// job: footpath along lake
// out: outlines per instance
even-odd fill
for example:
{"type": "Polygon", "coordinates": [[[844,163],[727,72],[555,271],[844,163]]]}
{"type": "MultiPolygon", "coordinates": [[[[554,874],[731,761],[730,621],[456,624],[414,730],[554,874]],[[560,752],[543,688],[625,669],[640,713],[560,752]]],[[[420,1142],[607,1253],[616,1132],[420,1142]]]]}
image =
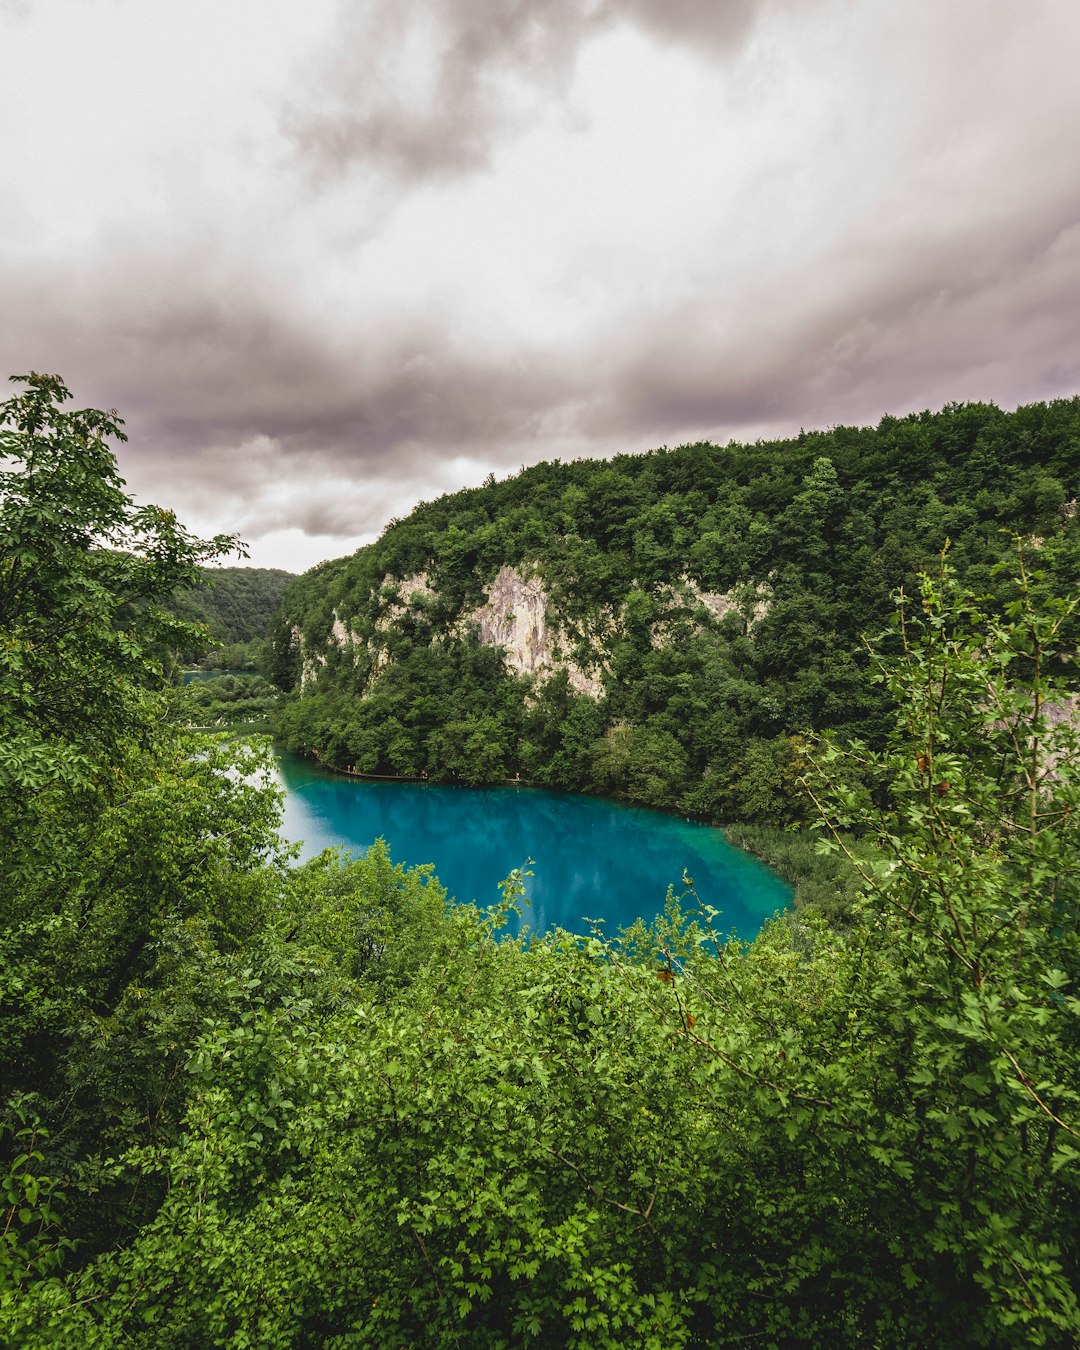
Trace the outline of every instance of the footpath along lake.
{"type": "Polygon", "coordinates": [[[378,836],[386,839],[394,861],[411,866],[429,862],[452,898],[487,905],[499,899],[498,883],[530,857],[535,875],[527,879],[528,904],[521,924],[541,933],[559,927],[580,933],[588,932],[586,917],[602,919],[610,937],[639,918],[650,921],[662,910],[669,884],[681,893],[683,869],[693,878],[700,899],[721,911],[720,927],[747,939],[755,936],[767,918],[790,903],[792,889],[758,860],[728,844],[719,830],[701,823],[595,798],[516,787],[464,788],[355,779],[334,774],[303,758],[278,750],[275,760],[286,794],[282,832],[288,841],[303,841],[303,859],[337,844],[362,854],[378,836]]]}

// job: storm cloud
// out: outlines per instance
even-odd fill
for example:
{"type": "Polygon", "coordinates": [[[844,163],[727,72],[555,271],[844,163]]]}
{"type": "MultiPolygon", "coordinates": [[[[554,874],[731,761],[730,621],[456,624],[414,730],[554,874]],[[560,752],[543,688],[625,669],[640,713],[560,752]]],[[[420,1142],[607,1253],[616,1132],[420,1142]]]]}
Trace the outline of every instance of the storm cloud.
{"type": "Polygon", "coordinates": [[[77,9],[0,2],[8,75],[0,86],[5,202],[0,218],[0,355],[7,370],[58,370],[81,402],[119,408],[131,437],[120,463],[136,495],[173,505],[200,532],[241,532],[257,562],[298,568],[354,547],[419,500],[543,458],[599,455],[704,437],[755,438],[977,398],[1015,404],[1080,392],[1080,173],[1072,147],[1080,100],[1069,57],[1080,35],[1080,11],[1060,3],[959,0],[948,7],[760,0],[708,6],[684,0],[440,0],[411,4],[255,3],[93,3],[77,9]]]}
{"type": "Polygon", "coordinates": [[[451,179],[489,167],[495,148],[504,137],[522,133],[570,91],[579,51],[585,42],[625,23],[713,58],[724,55],[747,39],[760,12],[779,7],[781,0],[732,0],[710,5],[694,0],[437,0],[411,5],[395,0],[373,0],[369,4],[343,6],[323,51],[312,63],[305,82],[305,101],[287,100],[283,114],[284,131],[294,140],[302,167],[318,182],[355,170],[414,181],[451,179]]]}

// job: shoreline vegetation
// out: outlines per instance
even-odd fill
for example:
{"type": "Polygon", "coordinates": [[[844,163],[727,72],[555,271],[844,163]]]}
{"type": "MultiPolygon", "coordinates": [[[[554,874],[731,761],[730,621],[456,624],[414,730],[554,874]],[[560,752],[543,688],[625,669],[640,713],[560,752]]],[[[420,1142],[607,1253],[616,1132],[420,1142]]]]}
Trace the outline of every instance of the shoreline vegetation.
{"type": "MultiPolygon", "coordinates": [[[[819,832],[808,827],[782,829],[763,825],[733,823],[720,826],[729,843],[757,857],[793,888],[793,912],[813,912],[842,927],[850,923],[853,908],[864,891],[864,883],[853,865],[842,854],[819,852],[822,837],[819,832]]],[[[863,864],[870,866],[881,854],[867,838],[858,839],[844,835],[845,844],[863,864]]]]}

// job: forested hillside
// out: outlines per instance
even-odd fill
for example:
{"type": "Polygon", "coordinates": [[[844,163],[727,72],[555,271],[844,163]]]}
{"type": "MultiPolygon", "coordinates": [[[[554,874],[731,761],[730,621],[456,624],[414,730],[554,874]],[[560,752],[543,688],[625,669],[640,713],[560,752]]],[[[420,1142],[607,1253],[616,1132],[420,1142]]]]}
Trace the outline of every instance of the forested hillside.
{"type": "Polygon", "coordinates": [[[885,687],[868,682],[864,635],[879,633],[893,613],[897,588],[911,588],[949,540],[951,566],[977,592],[999,591],[994,568],[1021,535],[1050,588],[1069,594],[1080,580],[1080,399],[1003,411],[991,405],[970,405],[752,445],[691,445],[603,462],[548,463],[423,505],[351,558],[323,564],[289,586],[275,634],[275,677],[292,692],[279,722],[287,744],[339,767],[473,783],[513,776],[565,788],[595,790],[719,819],[782,823],[803,815],[801,736],[811,730],[856,733],[879,745],[892,717],[885,687]]]}
{"type": "Polygon", "coordinates": [[[122,489],[109,443],[121,433],[112,414],[64,411],[68,391],[55,377],[35,376],[0,409],[0,1336],[4,1350],[229,1347],[705,1350],[710,1347],[1076,1346],[1080,1333],[1080,741],[1060,709],[1075,658],[1076,596],[1047,596],[1019,552],[995,581],[1005,607],[975,599],[942,568],[893,614],[887,653],[869,664],[895,711],[879,748],[828,739],[805,747],[824,842],[840,850],[851,827],[876,840],[846,932],[789,912],[748,945],[725,941],[691,883],[658,923],[616,936],[505,939],[500,929],[522,890],[514,875],[489,913],[450,903],[428,867],[404,871],[381,842],[354,862],[329,854],[297,867],[276,839],[278,804],[263,744],[190,734],[169,716],[175,693],[154,653],[186,636],[166,601],[236,540],[194,540],[167,510],[135,507],[122,489]]]}
{"type": "Polygon", "coordinates": [[[197,585],[178,590],[169,600],[169,609],[184,621],[204,625],[212,642],[198,641],[181,653],[185,660],[199,660],[207,667],[236,670],[253,669],[266,664],[265,642],[285,589],[295,575],[280,569],[245,567],[200,568],[197,585]]]}

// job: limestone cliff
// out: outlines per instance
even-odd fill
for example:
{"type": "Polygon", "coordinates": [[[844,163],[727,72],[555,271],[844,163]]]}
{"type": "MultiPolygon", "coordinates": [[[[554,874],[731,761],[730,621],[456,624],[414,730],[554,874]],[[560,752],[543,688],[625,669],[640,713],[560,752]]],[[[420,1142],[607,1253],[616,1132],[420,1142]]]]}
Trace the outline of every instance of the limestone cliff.
{"type": "Polygon", "coordinates": [[[599,668],[584,669],[565,654],[566,637],[551,620],[548,596],[540,577],[509,566],[502,566],[488,590],[486,601],[462,617],[459,628],[475,625],[482,643],[504,649],[508,666],[517,673],[542,677],[564,668],[574,689],[595,698],[601,695],[603,687],[599,668]]]}
{"type": "MultiPolygon", "coordinates": [[[[485,592],[483,602],[462,612],[447,630],[459,638],[472,630],[483,644],[501,649],[511,672],[540,679],[565,669],[574,691],[596,699],[603,695],[606,670],[605,648],[622,627],[622,608],[593,614],[586,633],[577,625],[559,623],[537,562],[501,566],[485,592]]],[[[325,644],[311,644],[295,624],[290,639],[300,653],[300,687],[310,687],[326,663],[330,648],[350,654],[353,667],[366,666],[366,687],[371,687],[391,660],[390,636],[406,616],[440,597],[428,571],[419,571],[400,578],[386,573],[372,595],[366,624],[361,618],[348,619],[334,607],[325,644]]],[[[749,630],[768,613],[771,591],[767,583],[721,593],[703,590],[687,575],[656,591],[657,612],[651,627],[651,643],[656,648],[673,642],[681,621],[699,632],[703,623],[718,622],[733,613],[740,614],[749,630]]]]}

